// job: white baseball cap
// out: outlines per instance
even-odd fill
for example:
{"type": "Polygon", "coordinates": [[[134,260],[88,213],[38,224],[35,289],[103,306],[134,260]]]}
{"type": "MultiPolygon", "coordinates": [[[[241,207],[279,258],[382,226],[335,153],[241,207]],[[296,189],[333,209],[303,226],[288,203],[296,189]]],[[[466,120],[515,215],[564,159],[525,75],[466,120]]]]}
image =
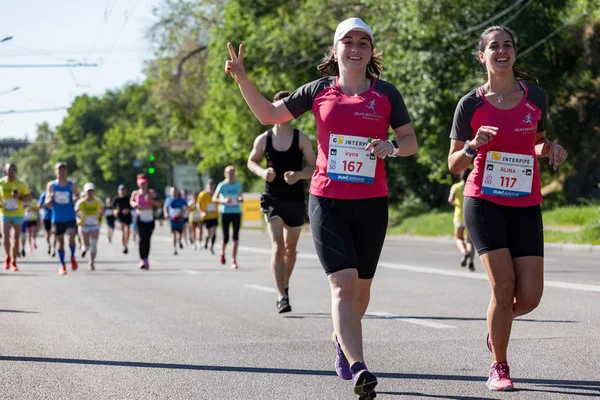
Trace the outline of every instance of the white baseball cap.
{"type": "Polygon", "coordinates": [[[93,183],[92,183],[89,182],[85,184],[83,188],[83,191],[86,192],[90,190],[95,190],[95,187],[93,183]]]}
{"type": "Polygon", "coordinates": [[[369,37],[372,43],[374,42],[374,37],[372,29],[361,19],[356,17],[352,17],[354,18],[349,18],[339,23],[336,29],[334,37],[334,45],[340,40],[345,37],[347,33],[353,30],[357,30],[366,33],[369,37]]]}

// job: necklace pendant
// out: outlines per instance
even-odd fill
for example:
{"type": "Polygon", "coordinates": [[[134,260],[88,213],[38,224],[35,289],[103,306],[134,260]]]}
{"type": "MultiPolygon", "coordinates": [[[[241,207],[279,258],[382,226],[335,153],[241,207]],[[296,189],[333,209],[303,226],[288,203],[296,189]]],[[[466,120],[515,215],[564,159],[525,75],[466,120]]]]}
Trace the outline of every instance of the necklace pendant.
{"type": "Polygon", "coordinates": [[[502,102],[503,98],[503,94],[499,94],[498,97],[498,98],[497,102],[500,103],[502,102]]]}

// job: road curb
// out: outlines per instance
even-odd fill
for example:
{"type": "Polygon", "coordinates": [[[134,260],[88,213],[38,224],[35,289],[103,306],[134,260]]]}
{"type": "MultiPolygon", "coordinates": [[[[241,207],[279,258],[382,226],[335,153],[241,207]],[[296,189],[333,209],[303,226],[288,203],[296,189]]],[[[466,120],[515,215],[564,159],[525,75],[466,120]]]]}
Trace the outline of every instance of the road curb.
{"type": "MultiPolygon", "coordinates": [[[[454,238],[451,236],[433,236],[401,235],[389,235],[385,238],[389,240],[408,241],[437,242],[454,242],[454,238]]],[[[592,251],[600,252],[600,245],[580,244],[565,243],[545,242],[545,247],[555,249],[565,250],[592,251]]]]}
{"type": "MultiPolygon", "coordinates": [[[[400,235],[388,234],[385,240],[406,241],[413,241],[431,243],[454,243],[454,237],[449,235],[441,236],[430,236],[408,235],[400,235]]],[[[600,245],[580,244],[565,243],[545,242],[545,248],[576,251],[600,252],[600,245]]],[[[258,229],[253,229],[249,231],[259,234],[268,235],[266,229],[262,230],[258,229]]],[[[309,229],[303,229],[301,235],[304,236],[311,236],[311,233],[309,229]]]]}

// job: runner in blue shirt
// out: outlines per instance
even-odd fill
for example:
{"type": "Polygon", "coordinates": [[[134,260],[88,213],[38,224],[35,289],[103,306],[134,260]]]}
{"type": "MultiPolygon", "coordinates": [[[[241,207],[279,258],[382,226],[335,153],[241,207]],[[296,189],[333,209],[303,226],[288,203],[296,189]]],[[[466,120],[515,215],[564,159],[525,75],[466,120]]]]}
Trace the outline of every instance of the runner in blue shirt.
{"type": "Polygon", "coordinates": [[[75,238],[77,234],[77,230],[76,213],[74,207],[75,201],[78,197],[78,191],[75,183],[67,179],[67,166],[66,162],[59,162],[55,164],[55,171],[56,179],[47,183],[45,203],[53,208],[52,217],[52,230],[57,241],[59,259],[61,266],[59,270],[59,275],[64,275],[67,273],[65,261],[64,238],[65,233],[67,234],[71,253],[71,266],[73,271],[77,269],[78,265],[75,259],[75,238]]]}
{"type": "Polygon", "coordinates": [[[177,246],[178,242],[182,248],[181,240],[185,225],[184,223],[185,219],[184,215],[185,215],[187,208],[187,201],[181,197],[180,193],[176,187],[170,187],[170,195],[167,199],[164,205],[164,213],[169,217],[173,239],[174,255],[178,255],[177,246]]]}
{"type": "Polygon", "coordinates": [[[220,260],[222,265],[226,263],[225,255],[225,251],[229,238],[229,226],[232,225],[233,231],[232,268],[237,270],[238,266],[237,261],[237,256],[239,241],[239,233],[241,222],[241,208],[239,203],[243,201],[242,192],[242,187],[240,183],[235,181],[235,168],[230,165],[225,168],[224,172],[225,180],[219,183],[213,196],[213,201],[219,203],[219,214],[221,214],[223,238],[222,242],[220,260]]]}

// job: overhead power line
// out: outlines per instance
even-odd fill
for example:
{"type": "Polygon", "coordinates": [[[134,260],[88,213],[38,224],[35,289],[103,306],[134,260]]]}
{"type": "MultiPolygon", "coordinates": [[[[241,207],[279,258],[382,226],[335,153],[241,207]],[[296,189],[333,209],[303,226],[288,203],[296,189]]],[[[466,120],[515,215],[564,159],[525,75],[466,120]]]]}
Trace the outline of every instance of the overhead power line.
{"type": "Polygon", "coordinates": [[[533,45],[527,48],[521,52],[518,56],[522,57],[526,55],[549,40],[562,30],[568,26],[571,25],[580,18],[587,16],[584,12],[582,15],[572,21],[568,21],[537,42],[533,45]]]}
{"type": "Polygon", "coordinates": [[[506,8],[499,13],[488,19],[474,26],[468,28],[464,31],[461,34],[461,35],[469,33],[477,30],[500,18],[508,13],[513,9],[520,5],[523,1],[524,0],[518,0],[510,6],[506,8]]]}
{"type": "Polygon", "coordinates": [[[0,110],[0,115],[11,114],[15,114],[34,113],[49,112],[56,111],[65,110],[69,108],[70,107],[52,107],[50,108],[31,109],[19,110],[0,110]]]}
{"type": "Polygon", "coordinates": [[[74,64],[0,64],[0,68],[64,68],[85,67],[97,67],[100,65],[93,63],[78,63],[74,64]]]}
{"type": "MultiPolygon", "coordinates": [[[[506,20],[502,21],[501,25],[505,26],[514,19],[525,10],[528,6],[532,4],[534,0],[529,0],[524,4],[519,9],[515,11],[515,13],[508,17],[506,20]]],[[[462,52],[465,50],[475,48],[478,43],[479,39],[466,45],[461,46],[461,47],[450,50],[447,55],[450,55],[462,52]]],[[[477,27],[468,28],[470,29],[474,28],[478,29],[486,25],[479,24],[477,27]]],[[[505,15],[505,10],[500,14],[505,15]]],[[[520,1],[516,3],[514,4],[520,3],[520,1]]]]}

